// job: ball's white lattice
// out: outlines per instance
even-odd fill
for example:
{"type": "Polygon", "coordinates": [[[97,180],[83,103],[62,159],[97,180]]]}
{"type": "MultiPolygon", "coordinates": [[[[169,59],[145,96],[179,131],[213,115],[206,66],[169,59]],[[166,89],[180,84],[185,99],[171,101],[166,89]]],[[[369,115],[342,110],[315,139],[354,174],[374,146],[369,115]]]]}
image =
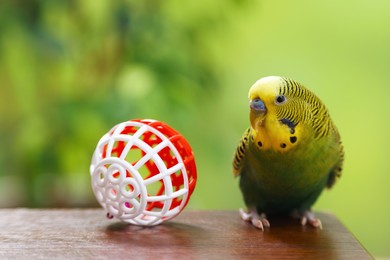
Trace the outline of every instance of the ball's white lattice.
{"type": "Polygon", "coordinates": [[[177,215],[186,205],[194,187],[195,183],[190,188],[188,183],[196,181],[196,173],[192,172],[192,176],[187,173],[186,165],[190,162],[194,163],[193,155],[187,156],[184,160],[172,141],[178,139],[167,136],[153,126],[154,120],[139,120],[124,122],[116,125],[106,134],[99,141],[93,155],[90,170],[93,191],[97,200],[110,215],[126,222],[137,225],[156,225],[177,215]],[[138,158],[128,158],[133,151],[138,151],[138,158]],[[149,139],[145,139],[146,134],[149,139]],[[154,172],[150,173],[151,168],[154,172]],[[144,174],[146,169],[148,173],[144,174]],[[158,191],[154,190],[158,187],[158,191]]]}

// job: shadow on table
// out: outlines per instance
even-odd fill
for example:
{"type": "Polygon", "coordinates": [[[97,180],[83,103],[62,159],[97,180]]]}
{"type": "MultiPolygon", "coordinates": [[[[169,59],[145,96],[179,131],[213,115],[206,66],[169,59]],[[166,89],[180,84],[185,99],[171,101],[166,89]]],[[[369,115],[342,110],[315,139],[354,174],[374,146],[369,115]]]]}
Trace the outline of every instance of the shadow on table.
{"type": "Polygon", "coordinates": [[[198,226],[176,222],[169,222],[154,226],[146,226],[146,227],[127,224],[128,223],[117,222],[106,227],[106,234],[110,240],[120,243],[130,244],[134,247],[171,247],[173,244],[176,247],[192,247],[207,237],[208,231],[198,226]]]}

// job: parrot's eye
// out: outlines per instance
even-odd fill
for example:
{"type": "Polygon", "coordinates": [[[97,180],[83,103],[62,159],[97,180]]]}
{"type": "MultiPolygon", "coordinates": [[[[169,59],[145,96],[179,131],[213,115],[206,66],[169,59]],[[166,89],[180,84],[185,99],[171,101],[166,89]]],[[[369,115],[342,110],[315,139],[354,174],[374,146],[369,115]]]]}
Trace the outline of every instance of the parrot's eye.
{"type": "Polygon", "coordinates": [[[287,98],[283,95],[278,95],[275,99],[275,103],[278,105],[285,103],[287,100],[287,98]]]}

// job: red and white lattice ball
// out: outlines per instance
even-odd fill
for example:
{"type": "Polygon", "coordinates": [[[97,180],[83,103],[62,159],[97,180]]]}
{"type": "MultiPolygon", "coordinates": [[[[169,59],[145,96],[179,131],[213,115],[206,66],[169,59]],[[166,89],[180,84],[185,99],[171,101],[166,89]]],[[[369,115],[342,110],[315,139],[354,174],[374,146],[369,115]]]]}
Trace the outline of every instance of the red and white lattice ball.
{"type": "Polygon", "coordinates": [[[108,213],[108,216],[112,216],[129,223],[137,225],[156,225],[178,215],[187,204],[196,184],[197,175],[194,157],[191,147],[181,134],[162,122],[151,120],[133,120],[118,124],[100,139],[94,152],[90,169],[93,191],[97,200],[108,213]]]}

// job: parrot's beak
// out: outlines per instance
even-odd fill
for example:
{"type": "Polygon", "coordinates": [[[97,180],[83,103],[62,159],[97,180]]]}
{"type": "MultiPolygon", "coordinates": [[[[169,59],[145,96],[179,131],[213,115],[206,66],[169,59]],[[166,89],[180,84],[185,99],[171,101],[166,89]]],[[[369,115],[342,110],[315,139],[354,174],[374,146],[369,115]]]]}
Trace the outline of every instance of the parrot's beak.
{"type": "Polygon", "coordinates": [[[267,111],[266,107],[264,103],[261,99],[257,98],[256,99],[250,100],[249,107],[250,105],[250,121],[253,128],[255,129],[263,124],[265,116],[265,115],[267,111]]]}

